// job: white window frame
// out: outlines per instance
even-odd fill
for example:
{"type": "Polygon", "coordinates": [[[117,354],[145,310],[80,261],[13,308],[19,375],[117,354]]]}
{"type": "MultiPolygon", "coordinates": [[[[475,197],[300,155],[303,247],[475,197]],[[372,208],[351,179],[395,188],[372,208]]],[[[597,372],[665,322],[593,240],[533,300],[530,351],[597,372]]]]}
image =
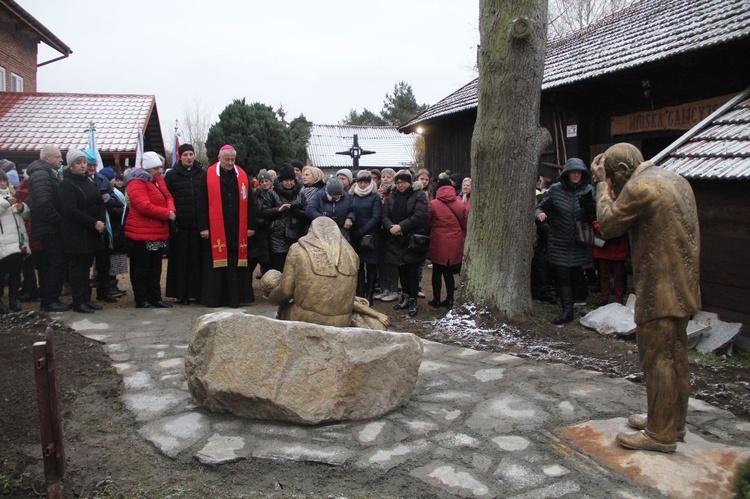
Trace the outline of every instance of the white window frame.
{"type": "Polygon", "coordinates": [[[0,92],[2,92],[6,91],[6,71],[4,67],[0,67],[0,92]]]}
{"type": "Polygon", "coordinates": [[[24,92],[24,78],[14,73],[11,73],[11,91],[16,92],[24,92]]]}

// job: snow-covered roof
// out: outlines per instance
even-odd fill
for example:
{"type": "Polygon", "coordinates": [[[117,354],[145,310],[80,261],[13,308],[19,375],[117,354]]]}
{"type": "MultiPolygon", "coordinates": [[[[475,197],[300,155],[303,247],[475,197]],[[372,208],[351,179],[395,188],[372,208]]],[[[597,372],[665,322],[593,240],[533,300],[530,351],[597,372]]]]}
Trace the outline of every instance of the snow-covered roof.
{"type": "MultiPolygon", "coordinates": [[[[545,90],[643,65],[652,62],[750,36],[750,0],[642,0],[615,12],[581,29],[548,41],[542,87],[545,90]]],[[[477,107],[477,78],[399,127],[405,129],[425,121],[477,107]]]]}
{"type": "Polygon", "coordinates": [[[413,165],[415,161],[415,143],[417,139],[417,134],[400,134],[396,127],[374,126],[326,125],[313,125],[307,147],[307,155],[313,165],[320,168],[351,168],[353,160],[350,156],[335,154],[338,152],[347,151],[352,147],[354,134],[357,134],[360,148],[364,150],[375,151],[375,154],[362,155],[359,160],[360,168],[407,168],[413,165]]]}
{"type": "Polygon", "coordinates": [[[653,160],[657,165],[687,178],[716,179],[750,179],[750,87],[721,107],[686,133],[676,141],[658,154],[653,160]]]}

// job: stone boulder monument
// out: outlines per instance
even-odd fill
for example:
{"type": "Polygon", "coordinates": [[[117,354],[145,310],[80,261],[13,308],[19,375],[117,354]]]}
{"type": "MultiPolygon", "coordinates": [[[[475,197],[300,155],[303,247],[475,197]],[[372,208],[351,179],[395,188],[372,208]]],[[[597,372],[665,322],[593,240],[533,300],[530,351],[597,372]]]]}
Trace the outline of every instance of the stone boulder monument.
{"type": "Polygon", "coordinates": [[[218,312],[202,316],[195,326],[185,363],[189,389],[200,405],[217,412],[227,412],[246,417],[308,425],[348,420],[362,420],[381,416],[406,403],[414,390],[423,350],[421,341],[416,335],[355,328],[343,328],[296,321],[284,321],[238,313],[218,312]]]}

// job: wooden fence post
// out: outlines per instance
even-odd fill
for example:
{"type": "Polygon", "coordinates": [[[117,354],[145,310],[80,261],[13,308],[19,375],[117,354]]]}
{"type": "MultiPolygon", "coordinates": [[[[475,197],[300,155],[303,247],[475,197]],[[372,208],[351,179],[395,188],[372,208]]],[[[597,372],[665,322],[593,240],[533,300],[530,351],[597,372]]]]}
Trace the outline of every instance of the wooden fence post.
{"type": "Polygon", "coordinates": [[[49,499],[63,499],[62,487],[60,481],[64,474],[65,464],[62,429],[58,400],[53,339],[51,328],[47,328],[45,341],[36,342],[33,346],[33,353],[39,412],[41,439],[46,485],[49,499]]]}

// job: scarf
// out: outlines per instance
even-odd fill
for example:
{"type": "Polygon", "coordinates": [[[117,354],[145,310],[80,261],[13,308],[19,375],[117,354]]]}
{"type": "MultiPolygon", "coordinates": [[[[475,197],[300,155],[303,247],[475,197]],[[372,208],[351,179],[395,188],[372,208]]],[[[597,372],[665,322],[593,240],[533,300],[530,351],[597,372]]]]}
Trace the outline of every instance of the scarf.
{"type": "MultiPolygon", "coordinates": [[[[216,163],[213,171],[209,170],[206,175],[209,211],[209,229],[213,264],[213,268],[228,267],[226,236],[225,232],[220,180],[220,164],[216,163]]],[[[239,246],[237,267],[247,267],[248,246],[247,241],[249,184],[246,173],[235,166],[234,170],[236,175],[239,193],[239,232],[238,236],[239,246]]]]}
{"type": "Polygon", "coordinates": [[[364,197],[368,195],[373,192],[374,188],[374,183],[370,182],[367,187],[368,188],[362,189],[359,186],[359,184],[355,184],[354,192],[357,196],[362,197],[364,197]]]}

